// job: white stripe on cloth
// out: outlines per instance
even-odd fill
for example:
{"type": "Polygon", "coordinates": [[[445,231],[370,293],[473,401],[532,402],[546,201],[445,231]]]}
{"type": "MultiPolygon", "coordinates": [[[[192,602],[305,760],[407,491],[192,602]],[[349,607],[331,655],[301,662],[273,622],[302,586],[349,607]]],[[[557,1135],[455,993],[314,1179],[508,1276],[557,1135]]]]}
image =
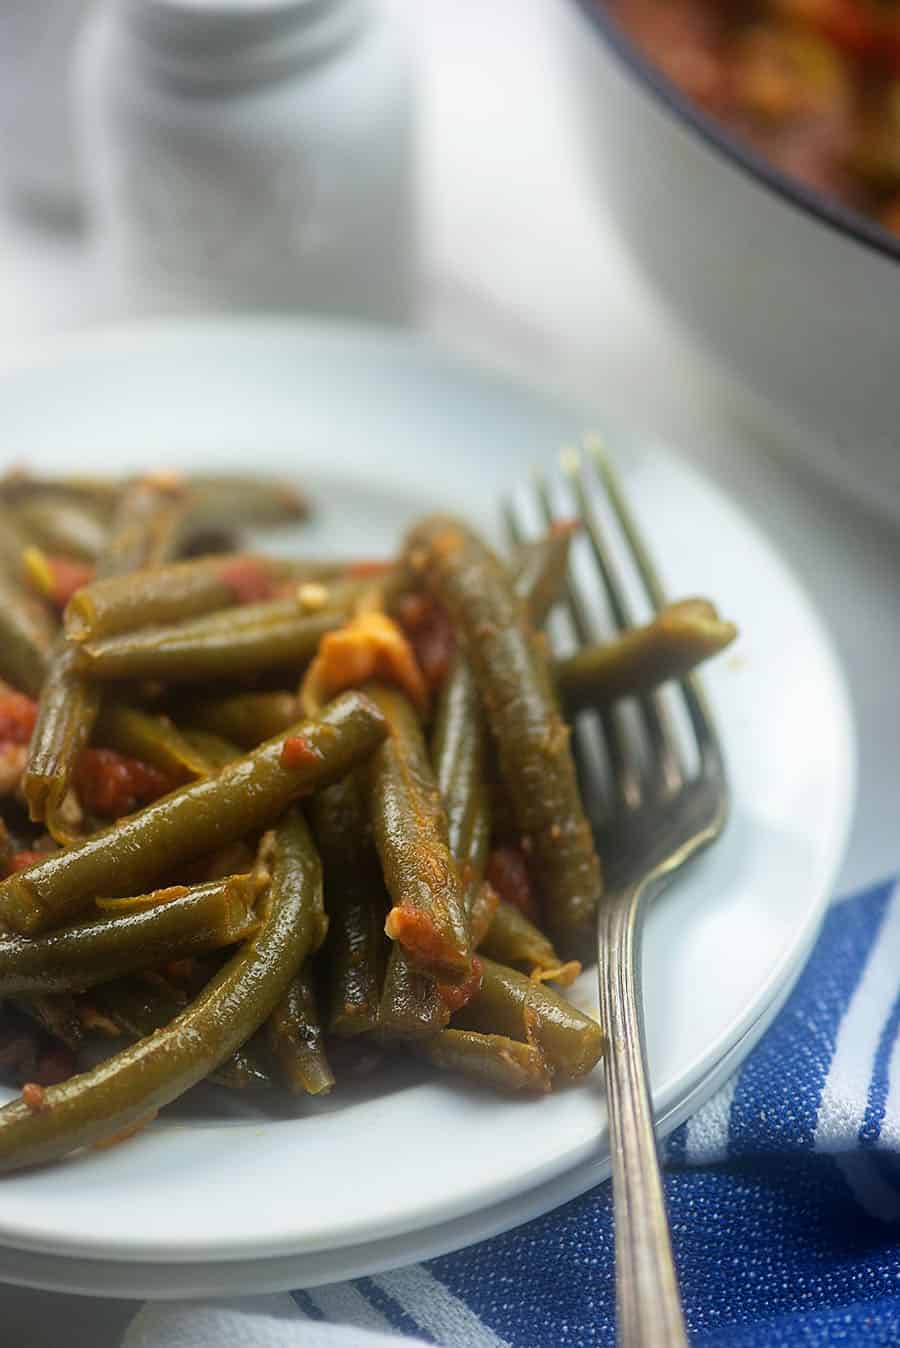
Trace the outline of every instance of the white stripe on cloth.
{"type": "Polygon", "coordinates": [[[123,1337],[122,1348],[231,1348],[398,1348],[399,1344],[414,1345],[414,1340],[400,1340],[395,1336],[368,1332],[355,1325],[343,1326],[312,1320],[303,1315],[289,1294],[199,1301],[147,1303],[138,1313],[123,1337]]]}
{"type": "Polygon", "coordinates": [[[703,1105],[688,1121],[685,1146],[685,1162],[689,1165],[715,1164],[727,1158],[731,1108],[739,1078],[735,1076],[703,1105]]]}
{"type": "Polygon", "coordinates": [[[375,1307],[350,1283],[336,1283],[306,1289],[307,1294],[315,1305],[321,1310],[326,1320],[339,1325],[350,1325],[387,1334],[394,1333],[393,1328],[384,1315],[375,1307]]]}
{"type": "Polygon", "coordinates": [[[817,1117],[814,1145],[819,1152],[841,1152],[858,1145],[858,1133],[864,1117],[876,1051],[882,1031],[897,994],[898,979],[897,966],[900,947],[900,886],[898,882],[891,894],[878,935],[839,1028],[834,1052],[823,1089],[817,1117]]]}
{"type": "Polygon", "coordinates": [[[375,1276],[371,1279],[399,1303],[410,1316],[444,1348],[508,1348],[506,1341],[501,1339],[439,1281],[420,1265],[412,1266],[375,1276]]]}

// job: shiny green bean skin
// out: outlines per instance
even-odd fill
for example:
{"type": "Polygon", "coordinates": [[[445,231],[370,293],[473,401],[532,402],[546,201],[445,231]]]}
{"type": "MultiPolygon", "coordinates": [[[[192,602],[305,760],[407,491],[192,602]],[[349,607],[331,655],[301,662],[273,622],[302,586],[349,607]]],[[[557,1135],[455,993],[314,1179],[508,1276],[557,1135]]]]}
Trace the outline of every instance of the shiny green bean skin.
{"type": "Polygon", "coordinates": [[[301,812],[293,809],[277,829],[271,863],[271,884],[257,933],[237,951],[196,998],[167,1027],[124,1049],[93,1069],[43,1090],[41,1109],[34,1110],[21,1097],[0,1110],[0,1170],[8,1171],[57,1159],[78,1148],[100,1142],[140,1122],[205,1077],[229,1057],[272,1014],[299,968],[308,939],[309,894],[321,881],[321,866],[301,812]]]}
{"type": "Polygon", "coordinates": [[[219,766],[205,758],[199,750],[188,741],[167,717],[150,713],[139,708],[108,700],[101,708],[94,731],[94,742],[139,759],[167,774],[177,783],[188,778],[207,775],[219,766]]]}
{"type": "Polygon", "coordinates": [[[482,985],[478,993],[454,1018],[453,1025],[486,1033],[498,1033],[533,1045],[538,1048],[556,1075],[572,1081],[583,1076],[595,1066],[603,1051],[604,1039],[599,1025],[550,988],[484,956],[482,985]]]}
{"type": "Polygon", "coordinates": [[[46,677],[52,643],[52,628],[45,610],[25,592],[15,579],[0,569],[0,677],[17,689],[33,697],[37,697],[46,677]]]}
{"type": "Polygon", "coordinates": [[[32,542],[47,552],[93,562],[102,554],[107,538],[107,528],[88,505],[59,494],[49,493],[28,498],[18,506],[18,520],[32,542]]]}
{"type": "Polygon", "coordinates": [[[251,875],[230,877],[183,890],[181,896],[142,909],[95,917],[37,938],[0,937],[0,996],[79,991],[139,969],[233,944],[247,932],[250,914],[257,890],[251,875]]]}
{"type": "Polygon", "coordinates": [[[239,678],[278,667],[299,671],[312,658],[323,635],[343,624],[344,615],[337,610],[308,615],[296,610],[279,620],[251,622],[247,613],[249,606],[163,628],[148,628],[79,645],[76,649],[76,664],[84,676],[97,680],[148,678],[170,681],[205,681],[218,678],[239,678]]]}
{"type": "Polygon", "coordinates": [[[538,1048],[498,1034],[486,1034],[450,1028],[416,1047],[437,1068],[465,1076],[479,1083],[504,1091],[525,1091],[544,1094],[551,1089],[552,1074],[538,1048]]]}
{"type": "Polygon", "coordinates": [[[385,1038],[428,1039],[446,1027],[450,1020],[450,1012],[440,995],[436,977],[418,968],[400,944],[395,942],[388,960],[378,1017],[378,1029],[385,1038]]]}
{"type": "Polygon", "coordinates": [[[563,963],[549,938],[514,905],[501,899],[478,950],[499,963],[511,966],[526,964],[530,971],[544,972],[563,968],[563,963]]]}
{"type": "Polygon", "coordinates": [[[77,845],[47,857],[0,882],[0,921],[19,934],[34,935],[75,915],[97,895],[113,896],[144,891],[161,875],[183,863],[213,851],[274,822],[294,799],[309,794],[345,774],[354,764],[369,755],[386,732],[385,720],[374,705],[359,693],[347,693],[334,700],[317,720],[300,723],[290,734],[269,741],[211,777],[193,781],[77,845]],[[305,754],[299,763],[283,762],[286,742],[300,742],[305,754]]]}
{"type": "Polygon", "coordinates": [[[379,861],[372,839],[360,774],[351,774],[317,794],[310,805],[313,828],[323,862],[326,906],[330,921],[324,961],[327,972],[326,1022],[330,1034],[348,1038],[374,1029],[378,1019],[384,939],[383,926],[388,903],[379,861]]]}
{"type": "Polygon", "coordinates": [[[281,1077],[292,1093],[316,1095],[329,1092],[334,1084],[334,1077],[325,1054],[323,1038],[309,966],[305,965],[292,981],[287,991],[271,1015],[266,1026],[269,1049],[280,1071],[281,1077]]]}
{"type": "Polygon", "coordinates": [[[234,607],[241,604],[239,574],[249,569],[262,583],[275,582],[291,572],[290,566],[261,556],[232,555],[199,557],[138,571],[127,577],[110,577],[92,582],[75,592],[65,610],[66,634],[73,640],[97,639],[148,626],[162,626],[234,607]]]}
{"type": "Polygon", "coordinates": [[[490,834],[489,803],[483,787],[486,731],[483,721],[477,687],[465,655],[457,655],[441,688],[435,712],[435,725],[431,749],[432,766],[447,816],[449,846],[454,858],[462,865],[468,864],[474,874],[470,878],[479,879],[485,863],[490,834]]]}
{"type": "Polygon", "coordinates": [[[720,619],[713,605],[704,600],[694,599],[666,605],[647,625],[622,632],[605,644],[588,647],[554,665],[553,674],[558,692],[569,714],[610,704],[620,698],[648,693],[668,680],[682,678],[700,663],[721,651],[735,639],[738,631],[733,624],[720,619]]]}
{"type": "MultiPolygon", "coordinates": [[[[142,1039],[169,1024],[185,1008],[185,998],[179,996],[171,985],[161,981],[150,983],[138,977],[116,980],[98,987],[94,994],[101,1008],[114,1022],[123,1034],[134,1040],[142,1039]]],[[[206,1078],[210,1083],[232,1089],[272,1088],[274,1084],[269,1068],[254,1038],[239,1048],[206,1078]]]]}
{"type": "Polygon", "coordinates": [[[211,732],[233,742],[246,750],[281,732],[296,722],[301,713],[297,696],[286,690],[243,692],[223,695],[209,694],[184,700],[178,706],[178,716],[193,728],[211,732]]]}
{"type": "Polygon", "coordinates": [[[406,544],[406,558],[413,572],[421,575],[461,631],[496,745],[502,776],[512,804],[520,840],[534,867],[544,903],[548,927],[564,941],[581,939],[592,920],[601,888],[600,868],[590,826],[583,810],[569,744],[569,732],[559,715],[543,649],[503,566],[493,554],[462,522],[432,517],[413,530],[406,544]]]}
{"type": "Polygon", "coordinates": [[[392,903],[384,928],[393,941],[398,939],[418,966],[452,983],[465,981],[472,969],[464,891],[459,872],[450,851],[446,817],[415,710],[407,698],[397,690],[375,683],[366,686],[388,723],[388,734],[373,756],[369,768],[369,807],[373,836],[392,903]]]}

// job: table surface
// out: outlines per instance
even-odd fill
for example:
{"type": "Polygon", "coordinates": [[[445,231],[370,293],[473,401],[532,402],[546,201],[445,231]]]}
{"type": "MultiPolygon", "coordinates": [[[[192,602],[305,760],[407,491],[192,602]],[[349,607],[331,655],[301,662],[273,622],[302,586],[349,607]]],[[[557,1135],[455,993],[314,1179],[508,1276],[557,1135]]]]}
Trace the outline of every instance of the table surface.
{"type": "MultiPolygon", "coordinates": [[[[422,328],[444,346],[594,409],[600,429],[627,424],[676,448],[745,504],[793,566],[829,625],[848,678],[857,724],[860,766],[857,818],[836,892],[844,895],[900,868],[900,718],[895,715],[893,672],[900,668],[900,535],[799,470],[735,418],[723,386],[673,326],[630,265],[593,185],[571,112],[552,30],[556,0],[432,0],[416,17],[422,76],[423,241],[422,328]]],[[[37,231],[32,223],[0,212],[0,362],[24,340],[117,318],[79,238],[37,231]]],[[[0,1312],[9,1341],[53,1348],[65,1338],[68,1348],[113,1348],[134,1306],[3,1287],[0,1312]]]]}

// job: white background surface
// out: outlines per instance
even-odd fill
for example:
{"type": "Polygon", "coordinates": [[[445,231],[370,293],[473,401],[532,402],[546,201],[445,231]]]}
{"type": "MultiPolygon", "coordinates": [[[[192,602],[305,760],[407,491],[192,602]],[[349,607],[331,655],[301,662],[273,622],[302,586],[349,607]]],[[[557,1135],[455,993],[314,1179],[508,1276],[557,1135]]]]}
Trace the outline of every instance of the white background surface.
{"type": "MultiPolygon", "coordinates": [[[[830,625],[850,679],[860,740],[860,789],[857,818],[838,891],[839,895],[900,869],[900,717],[896,713],[896,672],[900,666],[900,536],[801,474],[732,418],[715,379],[692,354],[633,273],[606,219],[582,159],[552,36],[553,8],[563,0],[430,0],[427,6],[404,0],[420,17],[424,225],[423,327],[445,345],[597,408],[597,426],[613,431],[623,421],[663,439],[700,465],[751,509],[799,574],[830,625]]],[[[0,215],[0,360],[30,338],[110,318],[101,283],[76,243],[42,238],[0,215]]],[[[122,1302],[94,1302],[9,1288],[0,1291],[4,1342],[47,1348],[112,1348],[134,1308],[122,1302]]]]}

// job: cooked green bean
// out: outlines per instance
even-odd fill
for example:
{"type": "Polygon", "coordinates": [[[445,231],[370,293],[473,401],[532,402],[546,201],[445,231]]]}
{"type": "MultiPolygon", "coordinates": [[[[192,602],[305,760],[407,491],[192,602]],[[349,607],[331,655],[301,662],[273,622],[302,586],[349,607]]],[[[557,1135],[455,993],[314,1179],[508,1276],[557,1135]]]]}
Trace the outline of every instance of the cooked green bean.
{"type": "Polygon", "coordinates": [[[377,1024],[384,942],[383,926],[388,903],[378,857],[373,843],[359,774],[351,774],[314,796],[311,808],[314,831],[323,862],[326,906],[330,922],[325,951],[328,989],[327,1024],[330,1033],[346,1037],[372,1030],[377,1024]]]}
{"type": "Polygon", "coordinates": [[[589,824],[582,807],[569,746],[569,733],[558,712],[543,651],[529,624],[524,608],[499,560],[465,525],[455,521],[432,517],[411,532],[405,551],[413,572],[421,574],[463,634],[466,651],[479,686],[485,713],[494,735],[502,775],[512,803],[520,837],[533,862],[541,889],[549,927],[567,941],[581,937],[591,922],[601,887],[600,869],[589,824]]]}
{"type": "Polygon", "coordinates": [[[12,1170],[56,1159],[79,1147],[93,1145],[141,1122],[210,1073],[252,1035],[279,1003],[296,973],[309,939],[310,892],[321,885],[321,866],[301,813],[294,809],[277,829],[271,863],[271,885],[256,934],[233,955],[195,1000],[165,1028],[128,1047],[95,1068],[55,1086],[29,1091],[0,1110],[0,1170],[12,1170]]]}
{"type": "Polygon", "coordinates": [[[386,732],[385,720],[371,701],[357,692],[337,697],[317,720],[305,722],[224,768],[216,776],[192,782],[75,846],[47,857],[0,882],[0,921],[16,932],[32,936],[77,914],[98,893],[112,896],[139,892],[171,869],[273,823],[293,799],[308,794],[344,775],[356,762],[370,753],[386,732]]]}
{"type": "Polygon", "coordinates": [[[502,964],[516,967],[525,964],[528,972],[566,985],[581,971],[578,962],[563,962],[550,941],[514,904],[501,900],[498,904],[485,934],[478,947],[480,952],[502,964]]]}
{"type": "Polygon", "coordinates": [[[187,699],[178,704],[178,716],[190,727],[215,733],[247,750],[281,732],[297,721],[300,714],[298,698],[296,694],[283,690],[217,695],[208,695],[187,699]]]}
{"type": "Polygon", "coordinates": [[[486,1033],[498,1033],[533,1045],[538,1048],[555,1073],[573,1081],[594,1068],[603,1050],[603,1034],[598,1024],[550,988],[488,958],[482,958],[483,968],[481,990],[455,1016],[453,1025],[486,1033]]]}
{"type": "Polygon", "coordinates": [[[416,1039],[429,1038],[449,1025],[450,1011],[440,995],[436,978],[416,966],[403,947],[395,943],[388,960],[378,1017],[378,1028],[388,1038],[416,1039]]]}
{"type": "Polygon", "coordinates": [[[334,1078],[326,1057],[309,966],[304,966],[292,981],[267,1023],[269,1049],[278,1065],[283,1080],[292,1092],[316,1095],[329,1092],[334,1084],[334,1078]]]}
{"type": "Polygon", "coordinates": [[[716,654],[731,643],[738,633],[734,625],[719,618],[714,606],[706,600],[692,599],[666,605],[649,624],[620,633],[607,643],[589,647],[566,659],[556,662],[553,673],[559,695],[570,713],[611,703],[619,698],[647,693],[668,680],[682,678],[698,664],[716,654]]]}
{"type": "Polygon", "coordinates": [[[0,568],[16,579],[20,579],[23,573],[22,555],[31,541],[21,527],[14,511],[0,502],[0,568]]]}
{"type": "Polygon", "coordinates": [[[74,999],[68,992],[54,993],[37,993],[30,995],[14,995],[9,998],[10,1003],[40,1026],[52,1037],[73,1051],[77,1051],[83,1041],[83,1028],[74,999]]]}
{"type": "Polygon", "coordinates": [[[191,728],[184,728],[180,733],[190,747],[211,769],[216,771],[242,757],[242,751],[240,747],[225,739],[210,732],[191,728]]]}
{"type": "Polygon", "coordinates": [[[471,971],[471,956],[463,888],[458,870],[449,848],[446,816],[428,759],[421,728],[412,705],[403,694],[382,684],[366,685],[385,718],[389,733],[371,759],[369,778],[369,807],[375,843],[392,903],[384,928],[392,940],[399,940],[418,966],[452,983],[465,981],[471,971]]]}
{"type": "Polygon", "coordinates": [[[21,588],[17,581],[0,570],[0,677],[19,690],[33,697],[38,695],[46,676],[52,642],[52,631],[46,611],[21,588]]]}
{"type": "Polygon", "coordinates": [[[546,1093],[552,1085],[552,1074],[538,1048],[498,1034],[487,1034],[448,1028],[436,1036],[417,1045],[417,1050],[438,1068],[460,1074],[500,1090],[516,1091],[521,1090],[546,1093]]]}
{"type": "Polygon", "coordinates": [[[30,542],[49,552],[92,562],[100,556],[106,543],[107,529],[88,504],[76,501],[62,494],[49,492],[26,498],[18,507],[18,519],[30,542]]]}
{"type": "Polygon", "coordinates": [[[296,609],[279,618],[259,617],[249,610],[271,610],[274,603],[282,605],[287,601],[272,601],[265,605],[251,605],[165,627],[143,629],[82,644],[75,648],[78,667],[90,679],[105,680],[148,678],[176,681],[199,681],[214,678],[236,678],[275,668],[289,668],[298,671],[314,656],[323,634],[340,626],[345,616],[338,610],[309,615],[296,609]]]}
{"type": "MultiPolygon", "coordinates": [[[[21,785],[33,821],[46,823],[53,836],[63,843],[71,840],[69,821],[64,818],[64,808],[77,756],[89,741],[100,707],[100,693],[87,681],[77,667],[77,651],[61,636],[54,645],[39,702],[38,716],[21,785]]],[[[181,496],[147,480],[136,483],[124,493],[113,517],[108,543],[96,566],[98,578],[121,575],[147,565],[155,565],[165,560],[175,546],[184,508],[181,496]]]]}
{"type": "Polygon", "coordinates": [[[570,542],[574,529],[563,525],[554,528],[541,538],[524,545],[519,551],[514,566],[514,589],[525,604],[531,624],[536,628],[542,626],[565,584],[570,542]]]}
{"type": "Polygon", "coordinates": [[[0,996],[78,991],[135,970],[234,944],[245,937],[252,924],[251,911],[258,889],[251,875],[235,876],[190,888],[180,887],[170,901],[128,911],[95,917],[37,938],[0,937],[0,996]]]}
{"type": "Polygon", "coordinates": [[[281,479],[234,475],[191,475],[185,479],[191,497],[190,518],[193,529],[239,525],[269,526],[296,523],[309,515],[309,501],[293,483],[281,479]]]}
{"type": "Polygon", "coordinates": [[[481,883],[470,887],[471,900],[469,910],[470,931],[473,948],[478,950],[492,924],[500,902],[499,896],[491,884],[483,880],[481,883]]]}
{"type": "Polygon", "coordinates": [[[100,710],[94,734],[95,742],[141,760],[167,774],[177,783],[187,778],[207,775],[219,765],[206,759],[199,750],[188,741],[167,717],[150,713],[139,708],[108,700],[100,710]]]}
{"type": "MultiPolygon", "coordinates": [[[[135,977],[116,980],[98,987],[93,994],[99,1001],[100,1009],[106,1012],[123,1034],[132,1039],[141,1039],[166,1026],[184,1010],[186,1000],[169,984],[160,979],[151,982],[135,977]]],[[[272,1088],[274,1083],[263,1054],[253,1038],[239,1048],[207,1077],[208,1082],[232,1089],[272,1088]]]]}

